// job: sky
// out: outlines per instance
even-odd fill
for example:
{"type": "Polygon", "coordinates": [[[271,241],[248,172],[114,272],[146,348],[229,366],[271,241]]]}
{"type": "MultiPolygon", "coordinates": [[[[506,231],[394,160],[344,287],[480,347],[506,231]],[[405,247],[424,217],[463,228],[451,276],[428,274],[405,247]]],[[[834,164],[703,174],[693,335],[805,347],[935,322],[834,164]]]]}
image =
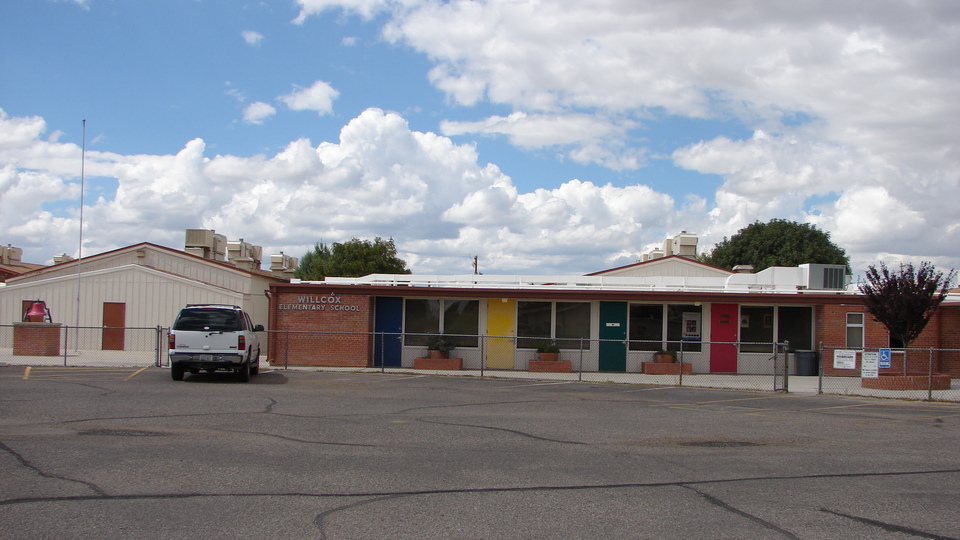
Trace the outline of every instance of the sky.
{"type": "Polygon", "coordinates": [[[23,248],[25,262],[48,263],[61,252],[87,256],[146,241],[182,250],[186,228],[204,228],[263,247],[266,268],[273,252],[300,257],[317,244],[390,237],[410,269],[421,274],[472,274],[475,255],[484,274],[582,274],[629,264],[682,231],[698,234],[702,252],[751,223],[778,218],[816,225],[848,253],[855,275],[871,265],[929,261],[944,271],[960,265],[960,2],[945,0],[790,1],[746,0],[217,0],[24,0],[0,4],[0,244],[23,248]]]}

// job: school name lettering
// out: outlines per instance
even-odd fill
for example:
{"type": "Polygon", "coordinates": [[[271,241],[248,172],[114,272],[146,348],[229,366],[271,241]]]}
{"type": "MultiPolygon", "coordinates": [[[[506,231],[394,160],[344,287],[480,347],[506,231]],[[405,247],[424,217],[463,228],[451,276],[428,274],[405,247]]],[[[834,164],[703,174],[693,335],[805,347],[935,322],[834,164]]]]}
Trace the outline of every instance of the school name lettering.
{"type": "Polygon", "coordinates": [[[357,312],[361,311],[360,306],[342,305],[342,298],[337,296],[321,296],[306,295],[296,297],[297,304],[279,304],[278,309],[283,310],[318,311],[350,311],[357,312]]]}

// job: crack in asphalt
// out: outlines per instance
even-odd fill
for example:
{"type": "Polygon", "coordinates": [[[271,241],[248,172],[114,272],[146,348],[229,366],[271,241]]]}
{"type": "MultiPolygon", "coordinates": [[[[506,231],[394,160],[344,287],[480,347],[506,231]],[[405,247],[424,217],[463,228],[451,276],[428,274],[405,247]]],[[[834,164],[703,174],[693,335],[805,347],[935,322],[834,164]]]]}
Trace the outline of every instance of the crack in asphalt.
{"type": "Polygon", "coordinates": [[[81,484],[87,487],[102,497],[110,497],[107,493],[95,484],[81,480],[71,478],[52,474],[46,472],[32,463],[17,452],[2,442],[0,442],[0,449],[6,452],[12,456],[24,467],[33,471],[42,477],[81,484]]]}
{"type": "Polygon", "coordinates": [[[926,532],[915,529],[892,524],[866,518],[854,516],[824,508],[817,509],[822,512],[845,518],[864,524],[880,528],[886,531],[900,533],[918,537],[939,540],[959,540],[955,537],[949,537],[926,532]]]}
{"type": "MultiPolygon", "coordinates": [[[[224,498],[237,497],[244,498],[273,497],[308,498],[366,498],[429,495],[546,492],[601,490],[610,490],[632,488],[685,487],[701,485],[731,484],[744,482],[883,477],[960,474],[960,469],[897,471],[890,472],[844,473],[751,477],[688,481],[640,482],[578,485],[538,486],[432,489],[399,491],[343,492],[292,492],[204,493],[200,492],[186,493],[109,495],[110,494],[45,497],[32,497],[0,500],[0,506],[53,502],[68,502],[134,500],[168,500],[199,498],[224,498]]],[[[11,451],[7,447],[0,443],[3,448],[11,451]]],[[[92,486],[86,482],[76,481],[92,486]]]]}
{"type": "Polygon", "coordinates": [[[748,513],[730,505],[719,498],[706,493],[689,485],[682,485],[681,487],[692,491],[709,503],[722,509],[745,518],[766,528],[776,532],[788,538],[800,540],[798,536],[767,521],[757,516],[748,513]]]}
{"type": "Polygon", "coordinates": [[[378,497],[368,500],[353,503],[336,507],[323,512],[317,515],[313,522],[317,528],[321,539],[327,539],[325,528],[325,521],[328,516],[335,513],[370,504],[378,503],[384,501],[404,497],[406,495],[388,495],[386,496],[378,497]]]}
{"type": "Polygon", "coordinates": [[[430,420],[418,418],[417,421],[430,424],[459,427],[465,427],[483,429],[494,431],[499,431],[517,435],[524,437],[547,442],[552,442],[561,444],[580,445],[588,445],[591,444],[579,441],[571,441],[547,438],[516,430],[504,428],[480,425],[430,420]]]}

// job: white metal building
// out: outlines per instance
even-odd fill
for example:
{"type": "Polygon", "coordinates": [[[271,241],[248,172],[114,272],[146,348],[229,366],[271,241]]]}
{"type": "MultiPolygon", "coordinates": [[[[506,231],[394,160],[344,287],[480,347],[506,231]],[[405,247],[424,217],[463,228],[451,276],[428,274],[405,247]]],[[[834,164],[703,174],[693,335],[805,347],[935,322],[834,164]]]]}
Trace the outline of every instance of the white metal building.
{"type": "MultiPolygon", "coordinates": [[[[99,332],[91,329],[110,328],[146,328],[169,327],[179,310],[188,303],[216,303],[238,305],[250,313],[256,324],[268,325],[269,301],[266,295],[270,284],[288,280],[259,269],[259,260],[248,268],[241,264],[209,258],[149,243],[142,243],[77,260],[72,260],[10,278],[0,290],[0,324],[10,324],[21,321],[27,303],[42,299],[50,310],[53,322],[88,330],[79,332],[81,342],[75,345],[84,349],[127,350],[149,350],[156,346],[154,342],[124,336],[121,330],[99,332]]],[[[186,231],[189,250],[191,234],[211,237],[214,231],[186,231]]],[[[249,252],[241,240],[240,252],[249,252]]]]}

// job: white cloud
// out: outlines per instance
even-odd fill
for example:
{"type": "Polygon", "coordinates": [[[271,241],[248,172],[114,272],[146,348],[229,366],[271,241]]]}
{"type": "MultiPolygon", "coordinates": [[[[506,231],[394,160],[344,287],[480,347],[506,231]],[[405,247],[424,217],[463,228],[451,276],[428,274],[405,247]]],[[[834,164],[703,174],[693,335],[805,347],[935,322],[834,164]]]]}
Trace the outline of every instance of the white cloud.
{"type": "Polygon", "coordinates": [[[317,112],[321,115],[331,113],[333,109],[333,101],[339,96],[339,92],[332,87],[329,83],[317,80],[308,88],[297,87],[296,91],[278,98],[282,101],[292,110],[312,110],[317,112]]]}
{"type": "MultiPolygon", "coordinates": [[[[116,197],[89,202],[85,212],[86,254],[145,241],[181,248],[183,228],[211,227],[233,239],[241,237],[265,247],[265,252],[304,252],[321,239],[330,242],[353,238],[394,237],[403,257],[421,272],[467,272],[471,256],[480,254],[485,271],[585,272],[633,261],[642,245],[656,239],[672,225],[673,198],[643,186],[621,188],[572,179],[554,189],[521,193],[495,165],[480,165],[475,148],[436,134],[412,131],[400,115],[370,108],[343,127],[339,141],[316,144],[299,138],[274,156],[208,156],[205,142],[196,138],[174,155],[123,155],[88,151],[88,174],[117,179],[116,197]],[[613,253],[628,259],[611,259],[613,253]]],[[[3,241],[25,248],[28,261],[43,261],[56,252],[75,252],[77,180],[74,170],[61,170],[59,159],[50,159],[56,170],[44,171],[45,156],[68,155],[75,166],[80,154],[75,145],[44,141],[42,118],[3,118],[0,122],[0,140],[10,141],[17,150],[0,152],[0,226],[7,235],[3,241]],[[54,213],[43,209],[41,204],[58,201],[73,209],[54,213]]]]}
{"type": "Polygon", "coordinates": [[[245,107],[243,113],[243,119],[246,123],[259,125],[263,124],[264,120],[272,116],[276,113],[276,109],[269,104],[257,101],[250,104],[245,107]]]}
{"type": "Polygon", "coordinates": [[[255,46],[260,44],[264,37],[263,35],[258,32],[251,30],[246,30],[241,33],[244,40],[247,44],[255,46]]]}

